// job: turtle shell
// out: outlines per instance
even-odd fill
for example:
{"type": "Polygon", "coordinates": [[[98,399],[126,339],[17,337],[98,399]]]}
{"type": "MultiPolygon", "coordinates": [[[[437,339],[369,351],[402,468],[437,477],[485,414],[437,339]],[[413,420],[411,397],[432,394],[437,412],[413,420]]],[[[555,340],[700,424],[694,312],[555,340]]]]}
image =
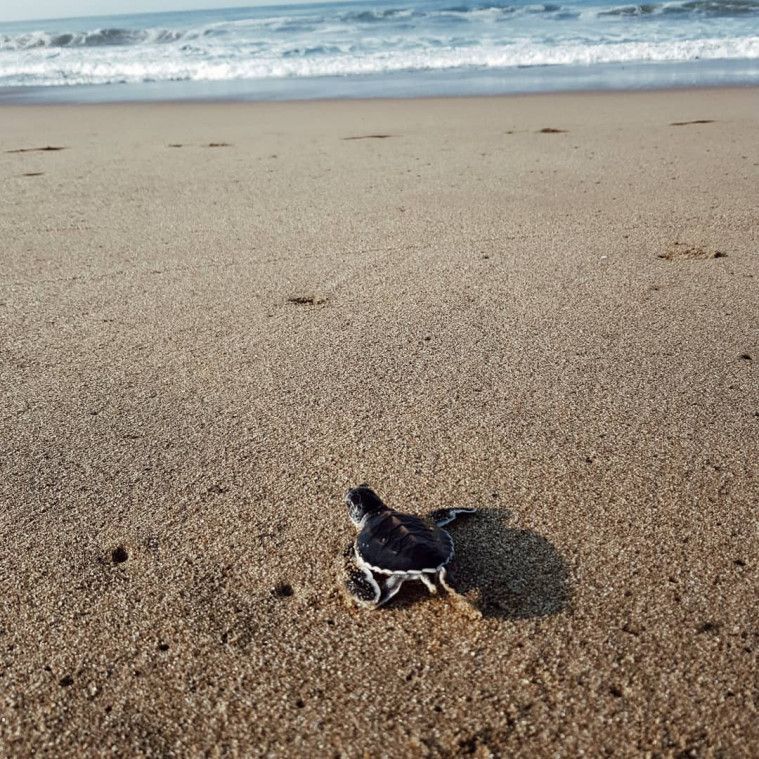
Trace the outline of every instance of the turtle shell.
{"type": "Polygon", "coordinates": [[[399,513],[388,509],[368,518],[356,541],[356,550],[360,559],[372,569],[382,573],[433,572],[446,563],[453,557],[453,543],[449,533],[436,526],[430,526],[418,517],[399,513]]]}

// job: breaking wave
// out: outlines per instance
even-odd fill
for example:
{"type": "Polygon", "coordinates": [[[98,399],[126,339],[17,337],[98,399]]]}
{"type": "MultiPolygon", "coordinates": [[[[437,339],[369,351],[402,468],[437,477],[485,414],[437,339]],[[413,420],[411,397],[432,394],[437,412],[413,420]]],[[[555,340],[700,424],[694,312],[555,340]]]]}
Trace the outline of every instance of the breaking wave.
{"type": "Polygon", "coordinates": [[[43,63],[22,63],[4,68],[3,79],[20,84],[54,85],[67,84],[100,84],[178,80],[209,81],[276,78],[342,76],[470,68],[483,69],[556,65],[587,65],[605,63],[690,61],[694,60],[759,58],[759,37],[727,41],[721,40],[684,41],[679,43],[624,43],[597,45],[569,45],[561,47],[517,44],[501,48],[473,48],[448,51],[425,51],[361,55],[320,47],[317,52],[324,51],[323,57],[310,57],[310,49],[286,51],[281,57],[225,61],[166,59],[117,60],[103,61],[75,60],[62,64],[60,60],[43,63]]]}
{"type": "Polygon", "coordinates": [[[40,31],[20,34],[12,37],[5,35],[0,36],[0,50],[27,50],[37,48],[103,47],[108,46],[123,46],[143,44],[157,44],[174,42],[184,37],[185,33],[177,30],[161,29],[156,30],[138,29],[104,28],[91,31],[78,31],[55,33],[40,31]]]}

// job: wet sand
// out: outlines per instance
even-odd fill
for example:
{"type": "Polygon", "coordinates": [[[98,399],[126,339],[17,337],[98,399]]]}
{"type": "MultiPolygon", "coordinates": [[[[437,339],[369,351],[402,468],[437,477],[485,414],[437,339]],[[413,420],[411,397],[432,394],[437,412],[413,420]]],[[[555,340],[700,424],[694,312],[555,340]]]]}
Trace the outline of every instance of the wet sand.
{"type": "Polygon", "coordinates": [[[759,226],[759,97],[753,89],[408,101],[12,107],[0,108],[0,387],[0,755],[85,754],[348,756],[554,755],[756,756],[759,451],[759,226]],[[481,615],[409,587],[380,612],[352,609],[340,592],[335,560],[354,534],[341,499],[347,487],[368,481],[391,506],[418,514],[447,505],[479,507],[482,513],[455,527],[457,584],[481,615]]]}

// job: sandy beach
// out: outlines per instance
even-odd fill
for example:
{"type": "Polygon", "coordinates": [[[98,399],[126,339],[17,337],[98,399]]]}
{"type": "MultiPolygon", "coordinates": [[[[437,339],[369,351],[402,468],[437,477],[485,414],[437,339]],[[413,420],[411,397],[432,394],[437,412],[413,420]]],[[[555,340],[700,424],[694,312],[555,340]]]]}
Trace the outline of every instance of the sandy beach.
{"type": "Polygon", "coordinates": [[[547,95],[437,100],[0,107],[0,535],[0,754],[159,756],[757,756],[759,431],[759,91],[742,89],[547,95]],[[449,599],[408,588],[381,611],[352,608],[343,595],[335,560],[355,535],[342,501],[346,488],[367,481],[394,508],[421,515],[441,506],[478,507],[481,513],[455,528],[457,585],[479,617],[449,599]]]}

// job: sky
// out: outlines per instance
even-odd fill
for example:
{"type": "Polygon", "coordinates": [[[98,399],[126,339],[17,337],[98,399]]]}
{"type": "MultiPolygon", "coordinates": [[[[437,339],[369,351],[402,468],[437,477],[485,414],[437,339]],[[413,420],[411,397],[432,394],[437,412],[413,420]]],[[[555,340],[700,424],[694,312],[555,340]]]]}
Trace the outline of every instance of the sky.
{"type": "Polygon", "coordinates": [[[310,0],[221,0],[73,0],[13,0],[0,0],[0,22],[71,17],[78,16],[95,16],[128,13],[137,13],[234,7],[245,7],[265,5],[294,4],[310,0]]]}

